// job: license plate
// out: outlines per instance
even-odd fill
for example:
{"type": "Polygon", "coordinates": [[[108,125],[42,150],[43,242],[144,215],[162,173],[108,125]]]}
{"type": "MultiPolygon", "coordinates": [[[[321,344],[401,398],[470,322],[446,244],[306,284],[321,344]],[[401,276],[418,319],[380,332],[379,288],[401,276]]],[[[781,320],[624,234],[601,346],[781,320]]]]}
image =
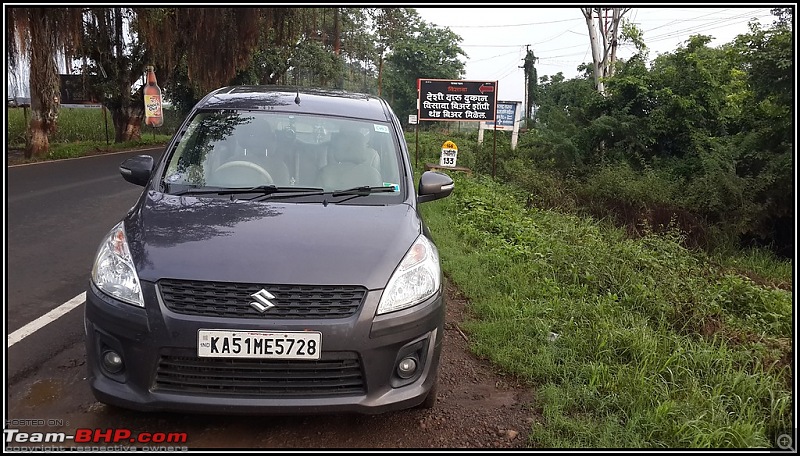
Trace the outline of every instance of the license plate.
{"type": "Polygon", "coordinates": [[[288,332],[244,331],[199,330],[198,337],[198,357],[230,358],[254,358],[319,360],[321,353],[321,332],[288,332]]]}

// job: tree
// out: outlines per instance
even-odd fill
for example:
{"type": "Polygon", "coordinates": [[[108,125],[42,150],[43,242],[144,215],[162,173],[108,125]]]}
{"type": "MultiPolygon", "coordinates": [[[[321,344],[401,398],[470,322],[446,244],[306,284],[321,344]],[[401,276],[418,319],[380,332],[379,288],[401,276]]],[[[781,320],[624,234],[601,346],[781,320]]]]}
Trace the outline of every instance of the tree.
{"type": "Polygon", "coordinates": [[[343,89],[378,94],[377,74],[375,38],[371,30],[363,25],[369,23],[370,11],[364,8],[341,8],[341,27],[341,53],[345,66],[344,80],[342,85],[343,89]]]}
{"type": "MultiPolygon", "coordinates": [[[[255,84],[294,84],[306,86],[345,88],[349,65],[353,59],[353,32],[360,31],[364,36],[365,10],[358,8],[307,8],[302,10],[296,8],[296,14],[288,20],[305,25],[291,29],[294,36],[279,38],[282,29],[267,28],[263,30],[257,47],[254,47],[250,65],[235,76],[234,83],[255,84]],[[286,44],[276,45],[279,40],[286,44]]],[[[369,49],[368,54],[374,53],[374,46],[369,39],[369,45],[359,43],[358,49],[369,49]]]]}
{"type": "Polygon", "coordinates": [[[458,57],[466,55],[459,45],[462,38],[447,28],[438,28],[420,19],[411,29],[409,34],[395,43],[394,47],[387,59],[385,96],[397,113],[405,113],[416,112],[417,88],[417,79],[422,78],[447,79],[460,79],[464,73],[464,65],[458,57]]]}
{"type": "Polygon", "coordinates": [[[136,14],[130,8],[89,8],[84,16],[84,33],[82,43],[76,56],[83,57],[86,63],[81,70],[89,81],[90,92],[109,109],[115,129],[115,142],[122,142],[140,139],[142,123],[144,116],[143,96],[141,86],[134,91],[133,86],[143,73],[150,54],[135,32],[138,24],[136,14]]]}
{"type": "MultiPolygon", "coordinates": [[[[309,53],[317,56],[322,49],[335,48],[337,39],[337,23],[333,9],[328,8],[141,8],[136,10],[140,17],[139,29],[145,43],[157,43],[159,52],[153,54],[153,61],[159,69],[159,80],[164,79],[165,92],[183,108],[191,107],[202,95],[213,89],[233,83],[264,84],[288,83],[286,76],[292,65],[308,60],[309,53]]],[[[320,74],[314,74],[312,79],[325,80],[335,78],[338,65],[332,65],[320,74]]],[[[307,64],[303,72],[310,68],[307,64]]]]}
{"type": "Polygon", "coordinates": [[[736,126],[734,142],[738,150],[736,168],[737,174],[748,179],[752,185],[749,193],[760,211],[750,227],[751,236],[761,243],[772,244],[785,255],[792,255],[796,234],[794,227],[794,156],[796,127],[794,123],[795,99],[794,41],[792,11],[788,9],[775,9],[771,12],[778,18],[772,27],[765,30],[757,24],[752,24],[750,33],[739,36],[733,46],[732,53],[740,59],[739,63],[744,87],[735,99],[739,102],[738,116],[732,123],[736,126]]]}
{"type": "Polygon", "coordinates": [[[139,19],[137,30],[142,40],[152,51],[152,62],[159,71],[159,77],[168,80],[180,64],[186,65],[186,76],[202,94],[227,84],[234,78],[239,70],[247,67],[252,56],[252,51],[258,43],[261,29],[274,27],[281,29],[293,26],[291,21],[284,21],[284,16],[294,12],[288,8],[237,8],[135,8],[139,19]]]}
{"type": "Polygon", "coordinates": [[[662,157],[697,157],[705,147],[699,139],[705,137],[720,137],[726,135],[728,128],[727,120],[722,115],[726,105],[727,90],[730,79],[733,64],[723,50],[707,47],[713,37],[703,35],[692,35],[686,43],[673,53],[659,55],[652,64],[651,75],[654,83],[658,88],[654,93],[654,107],[650,115],[651,133],[655,140],[654,153],[662,157]]]}
{"type": "Polygon", "coordinates": [[[49,134],[55,131],[59,107],[59,82],[56,57],[59,53],[69,59],[81,39],[81,22],[82,10],[78,8],[8,8],[7,13],[7,56],[10,68],[15,69],[21,59],[30,60],[30,74],[31,116],[26,135],[25,158],[40,157],[46,155],[49,149],[49,134]]]}
{"type": "Polygon", "coordinates": [[[605,94],[604,81],[613,76],[617,50],[620,22],[624,14],[628,12],[631,8],[581,8],[588,27],[593,58],[595,86],[599,93],[605,94]],[[598,40],[602,39],[602,45],[598,40]]]}
{"type": "Polygon", "coordinates": [[[627,20],[623,19],[621,23],[621,32],[620,41],[623,43],[628,43],[633,44],[637,51],[637,55],[641,56],[645,60],[648,54],[648,48],[644,41],[642,30],[634,24],[627,20]]]}
{"type": "Polygon", "coordinates": [[[592,64],[586,65],[582,76],[568,81],[557,77],[541,78],[539,126],[527,143],[533,147],[528,153],[534,162],[589,179],[601,178],[597,170],[608,164],[612,176],[618,176],[616,169],[641,170],[641,183],[663,182],[663,187],[638,190],[640,184],[626,177],[615,183],[614,206],[657,203],[676,214],[690,215],[689,224],[702,221],[709,245],[731,241],[769,245],[782,254],[792,256],[794,238],[794,122],[794,61],[792,17],[780,9],[773,13],[779,18],[768,30],[752,23],[750,33],[738,36],[734,42],[715,48],[708,46],[713,37],[695,34],[673,52],[659,55],[648,68],[645,43],[631,27],[622,34],[637,45],[638,53],[626,61],[617,62],[614,77],[604,80],[606,93],[603,97],[593,86],[592,64]]]}
{"type": "Polygon", "coordinates": [[[381,96],[382,92],[382,86],[383,66],[385,53],[399,40],[405,37],[412,28],[412,24],[420,19],[415,10],[408,8],[377,8],[369,10],[373,22],[375,31],[375,46],[378,56],[378,95],[381,96]]]}

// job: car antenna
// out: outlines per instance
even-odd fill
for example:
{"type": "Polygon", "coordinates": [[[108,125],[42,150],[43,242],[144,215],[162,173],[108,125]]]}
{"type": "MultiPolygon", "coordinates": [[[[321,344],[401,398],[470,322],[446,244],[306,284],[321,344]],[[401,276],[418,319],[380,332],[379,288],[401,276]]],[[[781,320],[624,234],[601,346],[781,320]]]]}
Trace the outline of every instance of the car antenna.
{"type": "Polygon", "coordinates": [[[295,78],[296,92],[296,97],[294,101],[298,106],[300,104],[299,89],[299,70],[296,74],[295,78]]]}

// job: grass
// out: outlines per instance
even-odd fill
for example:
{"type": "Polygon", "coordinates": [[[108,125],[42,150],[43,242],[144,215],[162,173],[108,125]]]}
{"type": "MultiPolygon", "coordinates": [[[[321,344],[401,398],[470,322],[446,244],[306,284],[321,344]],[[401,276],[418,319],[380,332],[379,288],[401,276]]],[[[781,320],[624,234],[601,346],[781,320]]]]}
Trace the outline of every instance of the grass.
{"type": "Polygon", "coordinates": [[[72,143],[61,143],[51,144],[50,151],[45,159],[58,159],[73,158],[107,152],[137,149],[149,146],[155,146],[162,145],[169,141],[171,136],[161,134],[153,136],[143,134],[140,141],[128,141],[120,143],[114,143],[106,144],[105,141],[80,141],[72,143]]]}
{"type": "MultiPolygon", "coordinates": [[[[166,110],[165,124],[157,130],[142,127],[141,140],[122,143],[114,143],[114,126],[109,112],[104,119],[103,109],[87,108],[60,108],[56,131],[50,135],[50,151],[46,159],[54,159],[71,158],[103,152],[138,148],[143,146],[163,144],[168,141],[182,119],[175,111],[166,110]],[[108,145],[106,141],[106,120],[108,124],[108,145]]],[[[25,147],[26,119],[30,119],[30,111],[26,111],[22,108],[7,108],[7,149],[19,149],[25,147]]]]}
{"type": "Polygon", "coordinates": [[[751,249],[743,251],[718,252],[711,257],[722,265],[740,273],[750,276],[753,280],[783,289],[791,289],[793,280],[793,262],[779,259],[769,251],[757,249],[751,249]]]}
{"type": "MultiPolygon", "coordinates": [[[[538,394],[534,404],[544,416],[544,423],[533,427],[529,443],[531,447],[567,448],[773,448],[776,436],[793,426],[791,345],[793,313],[791,292],[763,286],[682,247],[676,238],[652,235],[630,240],[623,231],[591,219],[525,206],[525,196],[486,178],[455,175],[456,189],[450,198],[421,206],[439,248],[446,274],[470,300],[474,319],[467,326],[474,351],[531,383],[538,394]]],[[[770,259],[760,259],[761,270],[769,270],[770,259]]],[[[775,266],[775,270],[785,274],[785,266],[775,266]]]]}

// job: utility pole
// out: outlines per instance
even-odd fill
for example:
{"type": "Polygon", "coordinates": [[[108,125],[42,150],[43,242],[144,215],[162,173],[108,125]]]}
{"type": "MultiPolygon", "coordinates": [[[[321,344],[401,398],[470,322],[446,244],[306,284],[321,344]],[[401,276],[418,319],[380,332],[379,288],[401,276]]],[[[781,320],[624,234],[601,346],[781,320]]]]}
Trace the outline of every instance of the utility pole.
{"type": "MultiPolygon", "coordinates": [[[[529,72],[527,66],[527,56],[530,44],[526,45],[526,58],[522,59],[525,63],[521,66],[517,67],[524,69],[524,106],[527,111],[528,89],[529,83],[528,85],[529,72]]],[[[529,113],[525,112],[523,118],[527,124],[527,120],[529,113]]]]}
{"type": "Polygon", "coordinates": [[[526,119],[530,117],[532,113],[532,107],[536,93],[535,88],[537,84],[537,73],[534,65],[537,59],[529,48],[530,45],[526,45],[526,53],[524,67],[525,68],[526,82],[525,112],[526,119]]]}

